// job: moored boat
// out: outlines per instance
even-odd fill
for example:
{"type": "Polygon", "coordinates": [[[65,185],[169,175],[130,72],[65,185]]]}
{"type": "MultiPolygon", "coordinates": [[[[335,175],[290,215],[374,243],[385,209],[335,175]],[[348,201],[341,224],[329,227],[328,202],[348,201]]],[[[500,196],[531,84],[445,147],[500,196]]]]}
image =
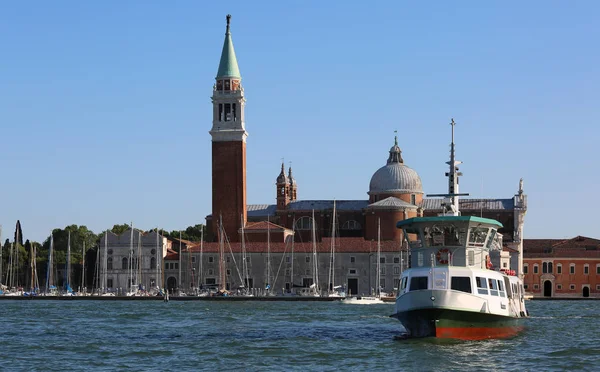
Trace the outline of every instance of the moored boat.
{"type": "Polygon", "coordinates": [[[496,271],[492,268],[489,252],[502,249],[502,235],[497,231],[504,226],[498,221],[481,217],[461,216],[458,207],[458,196],[467,194],[458,194],[459,161],[454,159],[454,121],[452,121],[452,136],[450,164],[448,195],[433,195],[445,197],[444,212],[436,217],[417,217],[397,222],[397,227],[401,229],[410,249],[410,268],[404,271],[401,278],[393,316],[399,319],[410,337],[432,337],[474,340],[490,338],[502,338],[514,336],[523,329],[528,313],[525,307],[525,293],[522,280],[511,270],[496,271]]]}

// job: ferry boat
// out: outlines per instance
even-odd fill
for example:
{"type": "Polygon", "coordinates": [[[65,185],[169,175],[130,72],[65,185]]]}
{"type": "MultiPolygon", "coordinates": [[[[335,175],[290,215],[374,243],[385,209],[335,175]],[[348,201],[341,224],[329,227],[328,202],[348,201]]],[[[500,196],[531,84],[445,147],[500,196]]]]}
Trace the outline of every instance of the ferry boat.
{"type": "Polygon", "coordinates": [[[452,120],[452,136],[450,160],[450,170],[446,175],[449,179],[449,194],[428,196],[444,197],[444,211],[437,217],[417,217],[397,222],[397,228],[401,228],[410,250],[410,267],[402,273],[395,303],[395,313],[391,316],[398,319],[407,331],[406,337],[430,337],[474,340],[512,337],[522,330],[528,313],[525,307],[525,293],[522,281],[513,270],[493,270],[489,252],[502,249],[502,235],[497,231],[503,227],[501,223],[492,219],[461,215],[458,206],[458,198],[465,194],[458,194],[458,166],[461,162],[455,160],[454,147],[454,120],[452,120]]]}

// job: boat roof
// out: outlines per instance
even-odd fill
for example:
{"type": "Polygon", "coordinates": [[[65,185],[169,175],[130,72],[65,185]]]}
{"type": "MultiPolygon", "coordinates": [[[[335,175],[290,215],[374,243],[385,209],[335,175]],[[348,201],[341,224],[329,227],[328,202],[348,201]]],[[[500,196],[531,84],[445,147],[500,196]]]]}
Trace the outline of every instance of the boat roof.
{"type": "Polygon", "coordinates": [[[413,224],[419,223],[446,222],[465,222],[482,223],[494,225],[500,228],[504,226],[501,223],[495,220],[486,218],[471,216],[436,216],[434,217],[417,217],[404,220],[398,222],[396,226],[398,228],[409,226],[413,224]]]}

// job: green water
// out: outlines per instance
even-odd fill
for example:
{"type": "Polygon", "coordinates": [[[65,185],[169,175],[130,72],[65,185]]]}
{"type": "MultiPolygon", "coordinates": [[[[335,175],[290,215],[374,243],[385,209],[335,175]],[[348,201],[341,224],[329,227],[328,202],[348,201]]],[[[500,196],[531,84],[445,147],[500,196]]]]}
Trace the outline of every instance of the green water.
{"type": "Polygon", "coordinates": [[[399,321],[388,317],[393,311],[393,304],[375,305],[351,305],[338,303],[298,302],[195,302],[73,301],[1,301],[0,370],[151,370],[283,370],[287,371],[352,370],[482,371],[487,370],[528,371],[573,370],[600,370],[600,301],[531,301],[527,302],[532,318],[527,321],[527,330],[513,339],[470,342],[427,339],[396,341],[393,337],[401,332],[399,321]]]}

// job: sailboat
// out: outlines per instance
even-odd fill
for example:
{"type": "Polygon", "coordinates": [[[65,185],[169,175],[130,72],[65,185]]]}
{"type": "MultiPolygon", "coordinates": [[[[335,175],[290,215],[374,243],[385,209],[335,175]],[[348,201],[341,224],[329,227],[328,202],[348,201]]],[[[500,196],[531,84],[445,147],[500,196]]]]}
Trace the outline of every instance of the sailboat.
{"type": "Polygon", "coordinates": [[[384,304],[383,300],[381,299],[380,276],[380,268],[381,236],[380,221],[378,218],[378,234],[377,253],[376,276],[376,287],[375,296],[358,296],[348,297],[342,300],[343,303],[352,304],[384,304]]]}
{"type": "Polygon", "coordinates": [[[335,244],[336,222],[336,204],[334,199],[333,210],[331,242],[330,263],[328,283],[328,297],[335,297],[342,298],[346,297],[345,291],[341,285],[337,286],[335,284],[335,244]]]}
{"type": "Polygon", "coordinates": [[[316,243],[316,230],[314,214],[314,210],[312,210],[312,233],[313,255],[312,265],[313,283],[307,288],[303,288],[298,291],[298,294],[301,296],[320,297],[320,292],[318,276],[317,246],[316,243]]]}
{"type": "Polygon", "coordinates": [[[68,236],[67,254],[66,257],[66,267],[65,288],[65,292],[60,295],[65,296],[73,296],[75,295],[71,287],[71,281],[70,283],[71,273],[71,235],[69,231],[68,236]]]}
{"type": "Polygon", "coordinates": [[[53,236],[51,233],[50,246],[48,256],[48,260],[46,278],[45,292],[44,295],[47,296],[58,296],[58,291],[54,283],[54,253],[53,251],[54,247],[54,243],[53,236]]]}

